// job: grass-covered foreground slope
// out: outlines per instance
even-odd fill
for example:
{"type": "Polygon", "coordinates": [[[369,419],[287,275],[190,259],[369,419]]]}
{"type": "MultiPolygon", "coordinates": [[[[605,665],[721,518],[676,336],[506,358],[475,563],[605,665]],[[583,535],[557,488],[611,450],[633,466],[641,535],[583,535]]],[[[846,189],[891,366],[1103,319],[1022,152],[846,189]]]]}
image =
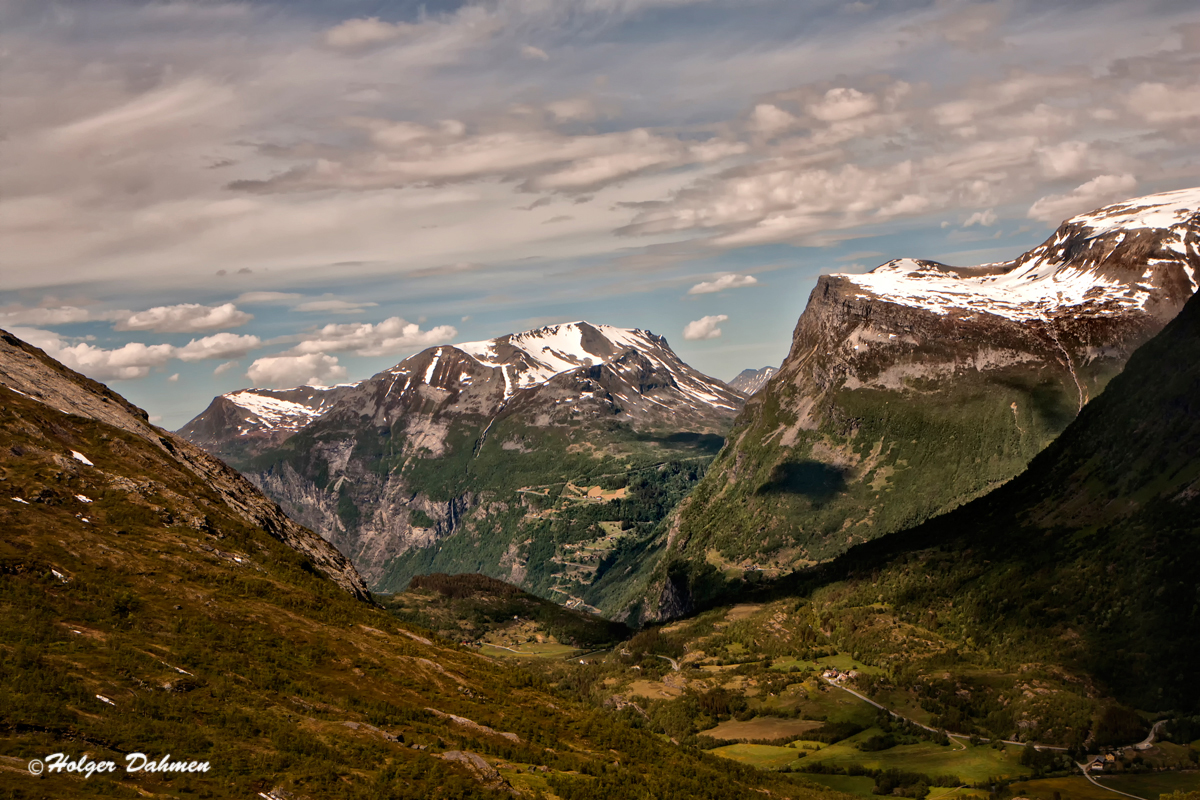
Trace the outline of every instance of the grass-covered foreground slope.
{"type": "MultiPolygon", "coordinates": [[[[315,560],[255,523],[161,444],[99,419],[63,413],[23,393],[0,387],[0,655],[0,790],[15,798],[128,797],[464,798],[505,797],[743,797],[768,789],[774,797],[816,797],[817,790],[784,777],[764,775],[681,748],[586,705],[507,664],[423,635],[328,579],[315,560]],[[29,775],[23,765],[57,752],[123,764],[129,752],[210,763],[204,774],[29,775]]],[[[58,367],[58,376],[86,394],[85,380],[58,367]]]]}

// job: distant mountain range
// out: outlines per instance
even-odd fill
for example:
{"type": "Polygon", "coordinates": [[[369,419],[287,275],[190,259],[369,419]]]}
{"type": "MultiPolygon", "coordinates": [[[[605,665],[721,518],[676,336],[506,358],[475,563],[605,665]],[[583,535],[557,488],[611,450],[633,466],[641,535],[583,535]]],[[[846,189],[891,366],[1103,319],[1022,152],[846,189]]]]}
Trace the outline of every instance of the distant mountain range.
{"type": "MultiPolygon", "coordinates": [[[[665,575],[670,564],[679,573],[715,570],[715,584],[752,570],[776,575],[835,556],[855,544],[912,526],[981,495],[1017,475],[1123,367],[1130,353],[1160,330],[1194,293],[1200,273],[1200,189],[1159,194],[1116,204],[1065,221],[1045,243],[1011,262],[964,268],[908,259],[892,261],[865,275],[830,275],[821,277],[795,330],[791,349],[776,378],[748,402],[708,474],[680,508],[653,557],[664,559],[647,597],[647,614],[672,616],[688,608],[665,575]]],[[[651,548],[639,554],[639,565],[651,557],[651,548]]]]}
{"type": "Polygon", "coordinates": [[[757,369],[745,369],[727,384],[732,388],[748,396],[755,394],[763,388],[769,380],[778,370],[773,367],[768,366],[757,369]]]}
{"type": "Polygon", "coordinates": [[[233,463],[298,519],[318,531],[348,555],[376,590],[401,588],[412,575],[428,572],[482,571],[568,602],[583,602],[582,594],[608,555],[630,537],[647,531],[667,510],[667,494],[676,499],[700,476],[745,400],[742,394],[682,363],[663,338],[647,331],[576,322],[508,335],[491,340],[430,348],[361,383],[326,390],[307,387],[283,391],[248,389],[217,397],[207,410],[181,429],[180,434],[233,463]]]}

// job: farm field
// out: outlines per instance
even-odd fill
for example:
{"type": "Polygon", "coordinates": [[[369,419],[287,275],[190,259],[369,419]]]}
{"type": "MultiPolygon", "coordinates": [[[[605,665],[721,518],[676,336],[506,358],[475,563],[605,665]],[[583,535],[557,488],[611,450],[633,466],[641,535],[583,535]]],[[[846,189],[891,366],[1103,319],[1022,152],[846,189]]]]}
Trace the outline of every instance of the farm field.
{"type": "Polygon", "coordinates": [[[967,745],[965,750],[950,746],[945,746],[924,742],[908,745],[901,745],[882,751],[870,753],[859,751],[854,744],[882,732],[875,727],[812,754],[805,760],[807,764],[820,763],[843,767],[857,764],[870,769],[886,769],[893,768],[932,775],[953,774],[966,783],[972,784],[985,781],[990,778],[1016,777],[1028,774],[1028,770],[1019,764],[1019,751],[1014,747],[1004,752],[985,746],[972,747],[967,745]]]}
{"type": "Polygon", "coordinates": [[[797,761],[798,751],[788,747],[748,744],[733,744],[708,751],[714,754],[744,764],[762,769],[777,769],[791,764],[797,761]]]}
{"type": "Polygon", "coordinates": [[[740,739],[745,740],[778,739],[785,737],[799,737],[806,732],[819,727],[824,723],[811,720],[800,720],[766,716],[762,716],[746,721],[731,720],[723,722],[715,727],[701,732],[701,734],[716,739],[731,740],[740,739]]]}
{"type": "Polygon", "coordinates": [[[866,776],[826,775],[809,774],[804,776],[806,780],[847,794],[869,798],[876,797],[873,793],[874,779],[866,776]]]}
{"type": "MultiPolygon", "coordinates": [[[[1011,784],[1008,788],[1014,795],[1029,798],[1029,800],[1053,800],[1056,794],[1063,800],[1118,800],[1120,796],[1092,784],[1081,776],[1051,778],[1020,782],[1011,784]]],[[[1147,800],[1158,800],[1156,796],[1147,800]]]]}
{"type": "Polygon", "coordinates": [[[567,645],[555,643],[535,643],[523,644],[510,648],[483,642],[480,651],[490,656],[513,657],[562,658],[583,652],[578,648],[567,645]]]}
{"type": "Polygon", "coordinates": [[[1176,791],[1186,792],[1200,791],[1200,771],[1187,771],[1183,772],[1160,772],[1130,775],[1118,775],[1096,778],[1104,786],[1128,793],[1141,796],[1150,800],[1158,800],[1159,795],[1172,793],[1176,791]]]}

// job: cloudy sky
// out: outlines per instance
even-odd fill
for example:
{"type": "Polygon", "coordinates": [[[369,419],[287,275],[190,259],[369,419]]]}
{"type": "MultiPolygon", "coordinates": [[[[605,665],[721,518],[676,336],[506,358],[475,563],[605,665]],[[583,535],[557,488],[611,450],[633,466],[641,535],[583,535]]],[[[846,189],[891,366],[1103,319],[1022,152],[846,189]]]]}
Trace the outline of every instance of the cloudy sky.
{"type": "Polygon", "coordinates": [[[689,364],[720,378],[780,361],[818,274],[863,271],[902,254],[965,265],[1009,258],[1042,241],[1062,218],[1125,197],[1200,184],[1200,13],[1194,1],[718,0],[490,0],[486,2],[0,0],[0,324],[147,408],[165,427],[178,428],[224,390],[364,378],[431,344],[473,340],[579,318],[662,333],[689,364]]]}

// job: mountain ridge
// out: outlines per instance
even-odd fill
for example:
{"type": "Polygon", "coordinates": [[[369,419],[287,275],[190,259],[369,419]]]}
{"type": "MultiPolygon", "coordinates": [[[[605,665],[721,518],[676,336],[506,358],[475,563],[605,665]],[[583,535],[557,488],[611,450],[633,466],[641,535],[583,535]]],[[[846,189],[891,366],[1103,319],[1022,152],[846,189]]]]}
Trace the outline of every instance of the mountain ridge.
{"type": "Polygon", "coordinates": [[[297,518],[345,551],[374,586],[392,591],[420,572],[481,571],[543,594],[561,590],[565,602],[582,602],[580,581],[600,568],[604,560],[590,554],[581,562],[565,550],[587,539],[603,552],[652,525],[662,512],[661,492],[646,490],[646,502],[632,508],[620,475],[653,466],[675,494],[681,474],[694,481],[696,466],[709,460],[745,398],[681,361],[664,338],[648,331],[579,322],[549,326],[486,341],[430,347],[358,384],[338,390],[337,399],[315,419],[300,428],[258,438],[203,414],[180,431],[228,460],[297,518]],[[534,551],[548,535],[555,541],[548,566],[534,551]],[[625,511],[602,515],[616,501],[625,511]],[[531,577],[530,564],[549,573],[531,577]]]}
{"type": "MultiPolygon", "coordinates": [[[[789,355],[766,389],[750,399],[705,479],[676,513],[659,548],[664,564],[680,562],[695,582],[701,572],[712,571],[711,582],[737,578],[750,569],[774,576],[834,556],[856,543],[908,528],[987,492],[1019,473],[1122,368],[1130,353],[1158,332],[1191,295],[1200,271],[1200,190],[1185,190],[1122,202],[1065,221],[1047,241],[1009,262],[962,269],[910,258],[891,261],[870,274],[821,276],[796,327],[789,355]]],[[[663,565],[647,590],[649,619],[663,609],[686,610],[663,565]]]]}

